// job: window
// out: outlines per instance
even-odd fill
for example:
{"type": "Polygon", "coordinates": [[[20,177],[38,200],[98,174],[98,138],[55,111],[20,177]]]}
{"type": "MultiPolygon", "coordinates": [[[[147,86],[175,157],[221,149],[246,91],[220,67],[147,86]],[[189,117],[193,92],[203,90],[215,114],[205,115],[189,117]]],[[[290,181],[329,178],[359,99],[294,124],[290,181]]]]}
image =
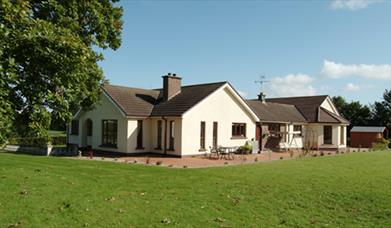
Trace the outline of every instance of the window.
{"type": "Polygon", "coordinates": [[[144,149],[143,146],[143,120],[138,120],[137,123],[137,145],[136,149],[144,149]]]}
{"type": "Polygon", "coordinates": [[[232,123],[232,137],[246,137],[246,124],[244,123],[232,123]]]}
{"type": "Polygon", "coordinates": [[[280,131],[280,124],[269,124],[268,127],[269,132],[271,136],[278,136],[278,135],[280,131]]]}
{"type": "Polygon", "coordinates": [[[323,133],[323,143],[326,144],[332,144],[332,126],[324,126],[323,133]]]}
{"type": "Polygon", "coordinates": [[[169,150],[174,150],[174,133],[175,123],[174,121],[170,121],[170,126],[169,130],[170,128],[169,135],[169,150]]]}
{"type": "Polygon", "coordinates": [[[79,121],[77,120],[72,120],[71,125],[71,135],[78,135],[79,131],[79,121]]]}
{"type": "Polygon", "coordinates": [[[87,130],[86,128],[87,132],[87,136],[92,136],[92,120],[91,119],[87,119],[86,122],[86,126],[87,130]]]}
{"type": "Polygon", "coordinates": [[[213,122],[213,147],[216,148],[217,148],[218,144],[218,122],[213,122]]]}
{"type": "Polygon", "coordinates": [[[157,123],[157,149],[161,149],[162,147],[162,122],[160,119],[157,123]]]}
{"type": "Polygon", "coordinates": [[[295,132],[301,132],[298,134],[295,135],[302,136],[302,125],[294,125],[293,130],[295,132]]]}
{"type": "Polygon", "coordinates": [[[340,129],[340,144],[343,145],[345,144],[345,137],[344,126],[341,126],[340,129]]]}
{"type": "Polygon", "coordinates": [[[118,125],[117,120],[102,120],[102,146],[109,147],[116,147],[117,145],[117,127],[118,125]]]}
{"type": "Polygon", "coordinates": [[[200,148],[201,150],[205,150],[205,127],[206,123],[202,121],[200,125],[200,148]]]}

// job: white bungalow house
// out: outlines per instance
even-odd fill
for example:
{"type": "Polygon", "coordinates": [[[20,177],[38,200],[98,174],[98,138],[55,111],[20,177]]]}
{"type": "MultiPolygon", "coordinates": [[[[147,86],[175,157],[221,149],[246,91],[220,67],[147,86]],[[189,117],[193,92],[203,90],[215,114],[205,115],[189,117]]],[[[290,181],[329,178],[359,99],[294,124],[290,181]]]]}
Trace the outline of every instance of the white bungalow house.
{"type": "Polygon", "coordinates": [[[181,78],[170,74],[163,76],[163,89],[150,90],[109,85],[103,85],[100,103],[91,111],[78,111],[68,129],[68,143],[77,145],[81,147],[90,147],[94,150],[127,153],[143,153],[150,152],[177,156],[198,155],[206,153],[210,147],[219,145],[230,146],[243,146],[248,140],[255,139],[256,123],[260,121],[257,115],[228,82],[222,82],[185,86],[181,86],[181,78]]]}
{"type": "Polygon", "coordinates": [[[155,153],[178,156],[199,155],[209,152],[209,147],[226,146],[239,147],[251,140],[259,141],[259,149],[281,150],[293,148],[328,149],[338,149],[346,147],[346,125],[350,124],[341,116],[329,96],[294,97],[265,99],[264,94],[260,94],[259,99],[251,100],[244,100],[228,82],[222,82],[182,86],[180,77],[170,74],[163,76],[163,88],[152,90],[110,85],[103,85],[100,102],[93,110],[77,112],[68,128],[68,143],[82,147],[90,147],[94,150],[124,153],[155,153]]]}

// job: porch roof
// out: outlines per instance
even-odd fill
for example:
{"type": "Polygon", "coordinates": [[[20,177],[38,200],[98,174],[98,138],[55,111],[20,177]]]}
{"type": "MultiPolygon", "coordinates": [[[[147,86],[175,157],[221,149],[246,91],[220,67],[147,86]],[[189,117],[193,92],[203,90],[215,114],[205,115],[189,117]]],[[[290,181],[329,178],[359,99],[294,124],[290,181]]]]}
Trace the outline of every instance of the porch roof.
{"type": "Polygon", "coordinates": [[[299,111],[294,105],[290,105],[274,103],[264,103],[258,100],[247,100],[247,102],[254,111],[258,116],[262,122],[281,122],[285,123],[290,122],[302,123],[306,123],[307,121],[299,111]]]}

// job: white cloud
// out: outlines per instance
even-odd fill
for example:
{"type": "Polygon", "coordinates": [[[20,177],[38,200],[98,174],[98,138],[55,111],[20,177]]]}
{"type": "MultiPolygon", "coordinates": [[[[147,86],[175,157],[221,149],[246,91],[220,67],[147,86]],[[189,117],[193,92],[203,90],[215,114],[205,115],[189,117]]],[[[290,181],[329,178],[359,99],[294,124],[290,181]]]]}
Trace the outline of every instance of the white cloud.
{"type": "Polygon", "coordinates": [[[345,90],[351,92],[359,91],[360,90],[360,86],[356,85],[352,83],[348,83],[345,87],[345,90]]]}
{"type": "Polygon", "coordinates": [[[321,72],[325,76],[333,78],[338,78],[350,76],[360,76],[365,78],[372,79],[391,80],[391,65],[383,64],[385,65],[378,65],[356,64],[346,64],[336,63],[332,61],[325,60],[324,63],[323,68],[321,72]]]}
{"type": "Polygon", "coordinates": [[[281,77],[275,77],[271,79],[270,83],[270,87],[271,96],[301,96],[312,95],[316,94],[316,90],[315,89],[311,84],[313,82],[313,78],[307,75],[303,74],[291,74],[281,77]]]}
{"type": "Polygon", "coordinates": [[[239,90],[237,91],[241,97],[246,98],[247,98],[248,94],[247,92],[241,91],[239,90]]]}
{"type": "Polygon", "coordinates": [[[351,10],[353,11],[362,9],[366,8],[370,5],[376,3],[382,2],[384,0],[333,0],[331,4],[331,8],[336,10],[343,9],[351,10]]]}

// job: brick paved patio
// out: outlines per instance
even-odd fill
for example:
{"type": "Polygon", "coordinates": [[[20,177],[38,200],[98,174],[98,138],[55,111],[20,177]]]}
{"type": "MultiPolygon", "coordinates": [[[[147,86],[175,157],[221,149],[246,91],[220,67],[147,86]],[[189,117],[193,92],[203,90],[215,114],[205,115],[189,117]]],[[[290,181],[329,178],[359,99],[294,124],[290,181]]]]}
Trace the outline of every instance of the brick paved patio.
{"type": "MultiPolygon", "coordinates": [[[[146,165],[157,165],[176,168],[200,168],[224,166],[233,165],[248,164],[260,162],[265,162],[277,160],[281,160],[293,159],[304,156],[309,157],[339,155],[348,152],[324,151],[311,151],[304,155],[304,151],[294,151],[292,152],[263,152],[259,154],[241,155],[234,155],[234,158],[218,157],[214,156],[210,157],[209,155],[205,156],[198,156],[178,158],[174,157],[167,157],[160,155],[148,154],[150,155],[139,155],[120,157],[93,157],[93,160],[116,161],[114,162],[134,163],[146,165]]],[[[357,151],[357,149],[350,149],[350,152],[357,151]]],[[[88,157],[81,157],[81,159],[91,159],[88,157]]]]}

